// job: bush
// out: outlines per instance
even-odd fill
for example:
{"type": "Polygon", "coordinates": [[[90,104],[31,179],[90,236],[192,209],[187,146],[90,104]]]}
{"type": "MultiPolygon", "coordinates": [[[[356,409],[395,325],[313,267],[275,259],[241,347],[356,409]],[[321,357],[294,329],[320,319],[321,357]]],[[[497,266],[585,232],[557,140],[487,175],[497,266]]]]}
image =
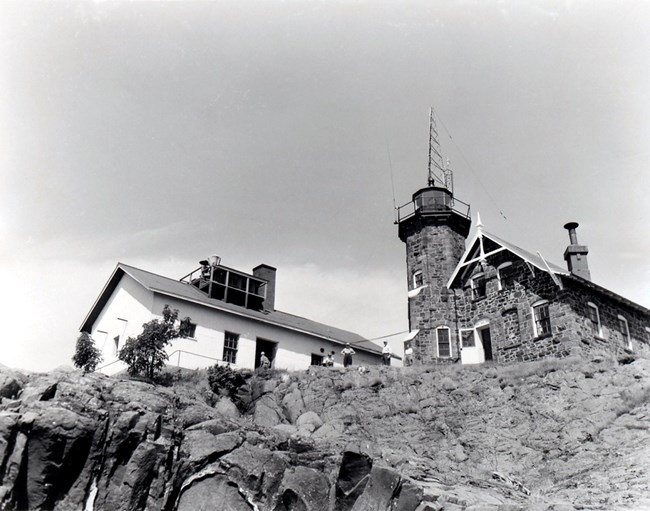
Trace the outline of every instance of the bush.
{"type": "Polygon", "coordinates": [[[187,337],[187,329],[191,319],[187,317],[176,326],[179,310],[173,310],[166,304],[162,310],[163,320],[155,319],[143,325],[143,332],[135,338],[129,337],[119,353],[118,358],[127,364],[129,375],[143,375],[151,379],[163,368],[168,358],[165,348],[174,338],[187,337]]]}
{"type": "Polygon", "coordinates": [[[239,391],[246,383],[246,379],[242,373],[233,369],[227,365],[217,365],[207,368],[208,383],[213,393],[229,397],[240,410],[244,407],[239,391]]]}
{"type": "Polygon", "coordinates": [[[95,371],[96,367],[102,360],[101,351],[95,347],[94,342],[87,332],[82,332],[76,342],[76,348],[75,353],[72,358],[73,364],[78,368],[83,369],[84,373],[95,371]]]}

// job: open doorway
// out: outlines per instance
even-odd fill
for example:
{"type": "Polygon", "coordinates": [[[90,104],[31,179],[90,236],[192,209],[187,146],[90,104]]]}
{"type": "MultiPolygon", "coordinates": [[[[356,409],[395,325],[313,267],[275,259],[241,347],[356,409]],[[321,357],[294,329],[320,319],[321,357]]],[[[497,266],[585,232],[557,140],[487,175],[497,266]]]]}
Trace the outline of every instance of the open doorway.
{"type": "Polygon", "coordinates": [[[484,354],[484,360],[489,361],[493,360],[491,340],[491,335],[489,325],[485,325],[485,326],[477,328],[477,332],[480,337],[483,348],[484,354]]]}
{"type": "Polygon", "coordinates": [[[255,363],[255,368],[258,368],[260,365],[260,356],[263,351],[265,355],[271,362],[271,367],[275,367],[275,360],[277,348],[278,343],[268,340],[260,338],[257,338],[256,342],[255,363]]]}

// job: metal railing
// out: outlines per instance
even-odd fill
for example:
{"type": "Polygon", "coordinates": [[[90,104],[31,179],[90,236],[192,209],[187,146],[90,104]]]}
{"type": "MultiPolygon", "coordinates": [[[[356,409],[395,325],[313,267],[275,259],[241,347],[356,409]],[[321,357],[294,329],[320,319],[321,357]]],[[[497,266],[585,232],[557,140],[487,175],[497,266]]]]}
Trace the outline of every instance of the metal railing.
{"type": "MultiPolygon", "coordinates": [[[[202,358],[214,361],[217,365],[235,365],[221,359],[211,357],[197,353],[179,349],[174,351],[168,355],[168,362],[166,363],[173,365],[174,361],[177,367],[181,367],[181,354],[185,353],[184,354],[202,358]],[[173,359],[174,356],[177,356],[175,361],[173,359]]],[[[125,363],[118,359],[117,359],[113,361],[101,366],[96,369],[96,371],[100,371],[115,364],[120,363],[125,363]]]]}
{"type": "Polygon", "coordinates": [[[418,206],[415,201],[411,201],[403,205],[396,208],[396,218],[395,223],[397,224],[419,213],[435,213],[439,212],[452,211],[468,219],[471,219],[470,212],[470,205],[454,197],[449,205],[436,205],[418,206]]]}

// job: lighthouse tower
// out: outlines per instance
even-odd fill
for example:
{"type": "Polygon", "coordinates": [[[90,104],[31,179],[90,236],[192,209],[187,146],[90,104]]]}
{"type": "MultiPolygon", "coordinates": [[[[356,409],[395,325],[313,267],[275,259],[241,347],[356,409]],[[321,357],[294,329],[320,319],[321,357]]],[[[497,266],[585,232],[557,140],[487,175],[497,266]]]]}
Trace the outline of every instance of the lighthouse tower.
{"type": "Polygon", "coordinates": [[[454,294],[445,287],[448,281],[465,250],[465,243],[471,224],[469,206],[453,196],[453,176],[447,162],[443,164],[433,108],[430,112],[428,186],[415,192],[412,197],[412,201],[397,209],[398,236],[406,244],[406,258],[408,294],[409,335],[406,341],[413,348],[414,364],[427,364],[452,360],[459,357],[454,294]]]}

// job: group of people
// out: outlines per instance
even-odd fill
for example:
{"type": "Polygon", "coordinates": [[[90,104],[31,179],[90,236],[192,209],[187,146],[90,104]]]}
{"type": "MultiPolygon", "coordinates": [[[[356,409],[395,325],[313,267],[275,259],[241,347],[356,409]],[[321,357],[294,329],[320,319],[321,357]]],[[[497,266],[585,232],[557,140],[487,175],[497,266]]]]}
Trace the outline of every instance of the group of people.
{"type": "MultiPolygon", "coordinates": [[[[350,343],[346,343],[345,347],[340,351],[343,356],[343,366],[347,368],[353,364],[353,357],[356,353],[350,343]]],[[[390,366],[392,353],[391,349],[387,341],[384,341],[382,351],[382,365],[386,366],[390,366]]],[[[269,369],[271,366],[271,362],[264,352],[260,352],[260,362],[259,367],[263,370],[269,369]]],[[[334,364],[334,350],[330,353],[326,354],[321,364],[326,367],[332,367],[334,364]]],[[[405,352],[406,357],[405,361],[406,365],[410,365],[411,360],[412,350],[409,345],[409,347],[405,352]]]]}

